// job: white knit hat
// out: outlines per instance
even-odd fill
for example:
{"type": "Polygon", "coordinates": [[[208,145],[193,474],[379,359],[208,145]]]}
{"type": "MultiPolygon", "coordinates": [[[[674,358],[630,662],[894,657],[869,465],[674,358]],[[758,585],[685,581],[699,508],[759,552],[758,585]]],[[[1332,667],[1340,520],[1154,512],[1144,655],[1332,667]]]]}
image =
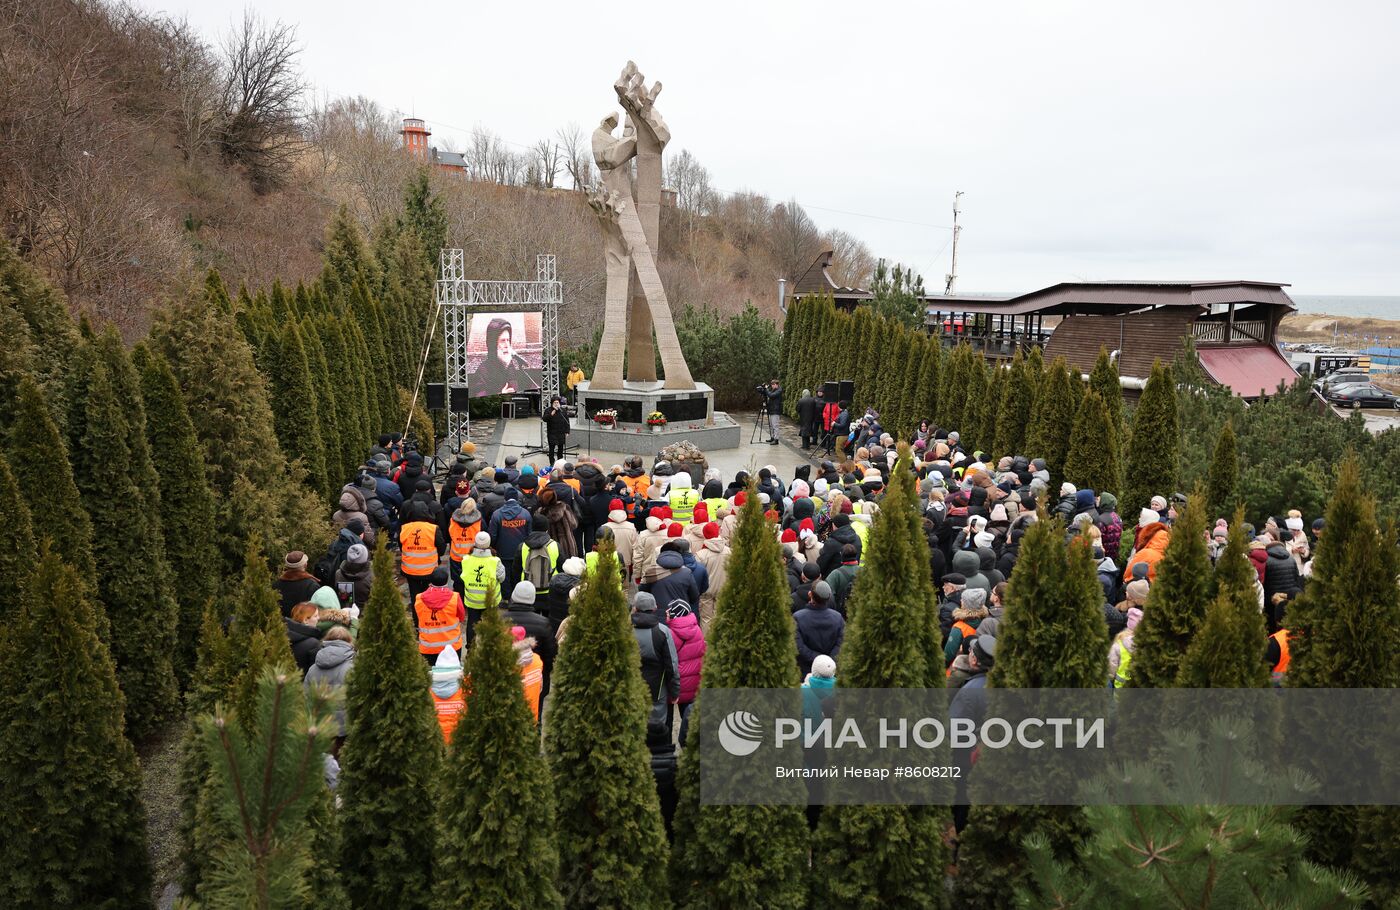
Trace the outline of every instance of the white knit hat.
{"type": "Polygon", "coordinates": [[[832,657],[823,654],[818,656],[813,660],[812,667],[812,675],[819,677],[830,678],[834,677],[836,669],[836,663],[832,657]]]}
{"type": "Polygon", "coordinates": [[[562,567],[564,573],[572,576],[581,577],[585,570],[586,566],[585,560],[575,556],[565,560],[562,567]]]}
{"type": "Polygon", "coordinates": [[[1138,525],[1142,527],[1155,523],[1160,522],[1160,514],[1155,510],[1148,508],[1141,509],[1138,525]]]}

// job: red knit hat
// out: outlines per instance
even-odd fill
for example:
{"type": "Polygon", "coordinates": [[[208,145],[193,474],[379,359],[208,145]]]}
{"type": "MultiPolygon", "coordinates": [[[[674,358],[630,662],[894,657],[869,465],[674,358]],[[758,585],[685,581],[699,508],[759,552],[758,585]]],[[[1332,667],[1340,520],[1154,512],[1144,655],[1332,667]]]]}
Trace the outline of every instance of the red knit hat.
{"type": "Polygon", "coordinates": [[[804,531],[808,531],[815,532],[814,524],[811,518],[803,518],[799,524],[799,532],[804,531]]]}
{"type": "Polygon", "coordinates": [[[849,515],[853,513],[853,507],[852,502],[848,499],[844,499],[841,504],[841,513],[849,515]]]}
{"type": "Polygon", "coordinates": [[[715,522],[712,521],[705,524],[702,530],[703,535],[705,539],[714,539],[718,537],[720,533],[720,526],[715,522]]]}
{"type": "Polygon", "coordinates": [[[662,506],[651,510],[651,514],[663,519],[669,519],[673,518],[672,511],[669,506],[662,506]]]}
{"type": "Polygon", "coordinates": [[[683,533],[683,528],[681,524],[674,522],[667,527],[667,538],[680,538],[683,533]]]}
{"type": "Polygon", "coordinates": [[[783,530],[780,539],[780,543],[797,543],[797,534],[790,528],[783,530]]]}
{"type": "Polygon", "coordinates": [[[703,524],[709,520],[708,507],[705,502],[700,502],[695,505],[693,512],[693,522],[697,524],[703,524]]]}
{"type": "Polygon", "coordinates": [[[735,508],[741,507],[746,503],[747,497],[745,491],[740,491],[735,494],[734,501],[735,508]]]}
{"type": "Polygon", "coordinates": [[[625,510],[625,506],[622,500],[614,497],[610,502],[608,506],[608,512],[625,510]]]}

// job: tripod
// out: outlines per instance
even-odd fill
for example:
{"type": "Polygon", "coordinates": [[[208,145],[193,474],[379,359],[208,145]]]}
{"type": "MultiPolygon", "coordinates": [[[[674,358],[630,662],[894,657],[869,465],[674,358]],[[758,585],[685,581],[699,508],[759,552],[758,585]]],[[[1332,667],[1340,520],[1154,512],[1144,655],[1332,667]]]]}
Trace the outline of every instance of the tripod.
{"type": "Polygon", "coordinates": [[[750,444],[756,444],[760,442],[767,442],[769,438],[770,429],[768,425],[768,414],[765,400],[765,404],[761,404],[760,409],[756,416],[750,440],[750,444]]]}

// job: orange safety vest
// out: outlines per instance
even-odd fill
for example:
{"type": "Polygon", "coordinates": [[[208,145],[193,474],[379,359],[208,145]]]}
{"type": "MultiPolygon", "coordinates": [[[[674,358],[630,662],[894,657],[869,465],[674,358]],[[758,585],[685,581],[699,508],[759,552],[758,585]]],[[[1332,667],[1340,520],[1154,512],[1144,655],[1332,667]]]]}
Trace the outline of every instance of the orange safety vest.
{"type": "Polygon", "coordinates": [[[475,536],[481,529],[481,524],[480,520],[466,526],[461,525],[454,520],[449,522],[450,548],[450,559],[455,562],[461,563],[470,553],[473,548],[475,536]]]}
{"type": "Polygon", "coordinates": [[[628,508],[628,517],[634,517],[637,505],[647,500],[647,492],[651,484],[650,478],[645,474],[634,478],[625,474],[620,477],[631,493],[633,501],[628,508]]]}
{"type": "Polygon", "coordinates": [[[1290,662],[1289,633],[1288,629],[1281,629],[1270,637],[1276,641],[1279,647],[1280,653],[1279,661],[1273,666],[1271,675],[1273,685],[1281,686],[1284,675],[1287,673],[1290,662]]]}
{"type": "MultiPolygon", "coordinates": [[[[967,645],[970,639],[977,636],[977,629],[964,621],[959,620],[953,623],[952,628],[961,631],[963,638],[962,644],[967,645]]],[[[945,677],[950,678],[953,671],[953,667],[951,663],[945,673],[945,677]]]]}
{"type": "Polygon", "coordinates": [[[463,606],[460,596],[454,591],[451,599],[441,609],[433,610],[425,604],[423,595],[418,595],[414,604],[419,630],[419,650],[421,654],[438,654],[445,646],[460,650],[463,644],[462,624],[458,615],[463,606]]]}
{"type": "Polygon", "coordinates": [[[422,576],[429,575],[438,567],[438,556],[436,545],[437,526],[431,522],[417,521],[404,524],[400,532],[401,566],[404,575],[422,576]]]}
{"type": "Polygon", "coordinates": [[[541,656],[532,653],[531,662],[521,667],[520,672],[525,696],[534,716],[535,720],[538,724],[543,680],[543,662],[541,656]]]}
{"type": "Polygon", "coordinates": [[[463,687],[459,687],[455,694],[447,698],[441,698],[432,693],[437,718],[445,743],[450,744],[453,733],[465,708],[465,693],[463,687]]]}

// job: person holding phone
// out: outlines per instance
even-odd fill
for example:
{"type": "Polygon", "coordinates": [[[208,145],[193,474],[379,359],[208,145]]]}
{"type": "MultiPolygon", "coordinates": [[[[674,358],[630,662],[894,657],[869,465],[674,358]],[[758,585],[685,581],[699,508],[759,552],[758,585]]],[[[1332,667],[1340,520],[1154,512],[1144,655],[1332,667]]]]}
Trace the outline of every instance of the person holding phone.
{"type": "Polygon", "coordinates": [[[560,396],[556,395],[551,398],[548,408],[542,416],[546,428],[548,458],[552,464],[563,458],[567,435],[569,434],[569,418],[560,396]]]}

